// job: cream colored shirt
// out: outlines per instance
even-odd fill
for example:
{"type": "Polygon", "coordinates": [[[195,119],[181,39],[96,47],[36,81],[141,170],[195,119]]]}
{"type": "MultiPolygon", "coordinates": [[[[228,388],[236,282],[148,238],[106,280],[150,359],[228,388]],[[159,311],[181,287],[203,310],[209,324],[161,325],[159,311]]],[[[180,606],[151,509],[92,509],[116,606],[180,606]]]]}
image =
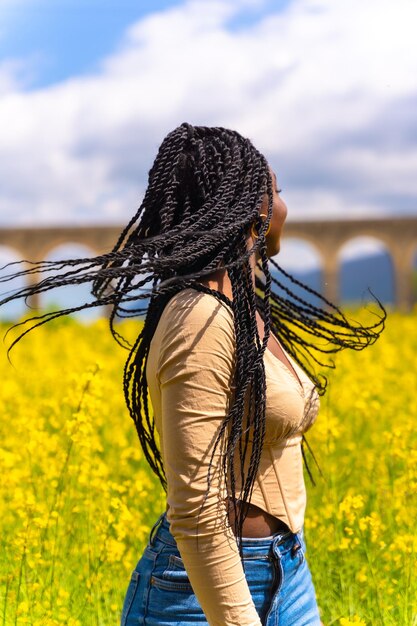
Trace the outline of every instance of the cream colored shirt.
{"type": "MultiPolygon", "coordinates": [[[[235,536],[226,521],[226,499],[230,491],[223,478],[220,463],[222,449],[219,445],[212,460],[211,481],[208,489],[207,476],[216,436],[229,410],[234,393],[235,343],[233,312],[227,305],[209,294],[186,288],[172,297],[164,309],[151,342],[146,368],[147,379],[167,482],[167,517],[194,591],[210,626],[259,626],[261,622],[252,599],[240,559],[235,536]]],[[[312,382],[294,360],[286,353],[299,379],[267,348],[264,357],[266,384],[266,432],[260,464],[251,499],[252,503],[287,523],[293,532],[298,532],[303,524],[306,502],[306,494],[303,474],[301,444],[302,435],[315,421],[319,406],[319,398],[312,382]]],[[[241,486],[237,483],[236,494],[241,486]]]]}

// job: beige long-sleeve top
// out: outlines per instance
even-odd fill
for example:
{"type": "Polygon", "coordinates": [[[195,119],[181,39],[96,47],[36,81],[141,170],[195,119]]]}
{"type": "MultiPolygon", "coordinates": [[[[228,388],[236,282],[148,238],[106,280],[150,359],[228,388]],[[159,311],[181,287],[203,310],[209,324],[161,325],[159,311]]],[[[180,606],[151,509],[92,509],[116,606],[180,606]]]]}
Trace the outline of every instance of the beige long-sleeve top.
{"type": "MultiPolygon", "coordinates": [[[[233,312],[228,306],[211,295],[187,288],[174,295],[165,307],[151,342],[146,368],[147,381],[161,447],[161,453],[167,480],[167,517],[194,591],[210,626],[259,626],[261,622],[252,599],[242,566],[235,537],[226,520],[226,499],[230,491],[223,478],[220,463],[222,449],[218,447],[212,461],[211,483],[208,491],[207,476],[216,435],[229,410],[234,391],[235,343],[233,312]]],[[[315,421],[319,406],[319,399],[313,384],[296,362],[286,353],[299,379],[267,348],[264,357],[266,384],[266,430],[262,456],[251,499],[252,503],[287,523],[293,532],[298,532],[303,524],[306,500],[302,463],[301,436],[315,421]]]]}

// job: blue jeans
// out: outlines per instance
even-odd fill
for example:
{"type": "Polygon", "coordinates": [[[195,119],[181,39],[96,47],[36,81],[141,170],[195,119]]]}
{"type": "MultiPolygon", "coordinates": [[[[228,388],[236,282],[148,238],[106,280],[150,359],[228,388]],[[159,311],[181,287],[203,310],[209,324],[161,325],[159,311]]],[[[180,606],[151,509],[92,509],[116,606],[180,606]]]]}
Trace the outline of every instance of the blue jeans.
{"type": "MultiPolygon", "coordinates": [[[[286,532],[260,538],[242,538],[245,573],[254,603],[264,626],[320,626],[320,618],[312,579],[305,555],[306,548],[303,529],[298,533],[286,532]]],[[[151,530],[149,542],[131,577],[124,602],[120,626],[136,626],[143,624],[150,626],[198,626],[208,623],[191,586],[174,538],[170,532],[165,512],[159,518],[151,530]]]]}

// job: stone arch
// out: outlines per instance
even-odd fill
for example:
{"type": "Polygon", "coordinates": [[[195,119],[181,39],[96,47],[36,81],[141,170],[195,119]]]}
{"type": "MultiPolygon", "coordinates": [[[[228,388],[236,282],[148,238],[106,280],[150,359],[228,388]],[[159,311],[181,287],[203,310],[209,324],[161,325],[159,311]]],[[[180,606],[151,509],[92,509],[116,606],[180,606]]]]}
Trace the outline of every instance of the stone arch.
{"type": "MultiPolygon", "coordinates": [[[[68,285],[39,294],[38,301],[39,305],[42,310],[48,309],[57,310],[65,308],[71,308],[86,302],[92,302],[94,299],[90,292],[91,288],[91,283],[79,285],[68,285]]],[[[88,246],[74,242],[65,241],[57,245],[49,247],[49,251],[45,256],[43,260],[60,260],[91,257],[97,254],[88,246]]],[[[85,321],[92,320],[103,315],[104,307],[94,307],[93,308],[71,314],[78,319],[85,321]]],[[[46,277],[48,273],[43,273],[42,277],[46,277]]]]}
{"type": "MultiPolygon", "coordinates": [[[[96,256],[102,252],[94,245],[95,241],[84,241],[83,237],[76,239],[66,237],[64,232],[61,232],[43,244],[41,251],[41,259],[45,260],[51,257],[51,255],[55,257],[56,251],[63,250],[80,249],[78,250],[84,249],[88,254],[88,256],[96,256]]],[[[63,255],[61,258],[65,258],[63,255]]]]}
{"type": "Polygon", "coordinates": [[[395,271],[393,255],[388,242],[382,238],[378,238],[360,234],[345,240],[338,250],[339,266],[339,275],[338,279],[340,292],[340,300],[352,304],[359,304],[372,300],[372,296],[368,290],[368,286],[381,301],[387,304],[394,304],[396,299],[395,280],[395,271]]]}
{"type": "Polygon", "coordinates": [[[412,252],[411,261],[412,284],[412,303],[414,306],[417,302],[417,242],[412,252]]]}
{"type": "MultiPolygon", "coordinates": [[[[409,310],[413,301],[413,267],[417,238],[417,216],[401,216],[397,217],[325,220],[290,221],[285,224],[284,237],[294,237],[305,240],[313,245],[322,254],[323,264],[323,295],[332,302],[337,303],[339,294],[338,286],[339,262],[338,252],[343,245],[358,236],[366,236],[375,238],[383,243],[391,253],[395,271],[396,305],[403,310],[409,310]]],[[[40,262],[51,249],[64,242],[72,242],[85,245],[102,255],[112,249],[120,234],[122,226],[77,226],[30,228],[0,228],[0,244],[19,250],[19,258],[40,262]]],[[[27,279],[34,280],[34,276],[27,279]]]]}
{"type": "MultiPolygon", "coordinates": [[[[302,236],[294,236],[290,237],[283,237],[279,254],[273,258],[284,270],[306,285],[319,293],[323,293],[323,267],[324,263],[323,256],[315,242],[310,238],[302,236]]],[[[317,304],[317,299],[312,294],[298,286],[291,283],[292,281],[278,272],[277,277],[283,285],[289,288],[297,295],[308,301],[317,304]]],[[[271,272],[273,277],[277,271],[271,263],[271,272]]]]}
{"type": "MultiPolygon", "coordinates": [[[[15,320],[19,318],[25,313],[26,307],[24,300],[20,299],[4,304],[0,309],[0,320],[15,320]]],[[[11,262],[19,261],[22,259],[21,252],[17,248],[4,245],[0,245],[0,268],[11,262]]],[[[0,299],[5,298],[14,291],[25,287],[26,282],[24,277],[19,277],[11,281],[0,284],[0,299]]],[[[8,268],[2,269],[1,274],[4,275],[18,272],[24,266],[15,265],[8,268]]]]}
{"type": "Polygon", "coordinates": [[[388,251],[392,257],[393,252],[392,249],[392,238],[388,232],[378,231],[370,226],[364,226],[360,231],[353,234],[349,232],[339,238],[339,243],[338,256],[340,256],[341,250],[357,240],[361,243],[362,239],[365,245],[368,240],[370,246],[374,242],[388,251]]]}

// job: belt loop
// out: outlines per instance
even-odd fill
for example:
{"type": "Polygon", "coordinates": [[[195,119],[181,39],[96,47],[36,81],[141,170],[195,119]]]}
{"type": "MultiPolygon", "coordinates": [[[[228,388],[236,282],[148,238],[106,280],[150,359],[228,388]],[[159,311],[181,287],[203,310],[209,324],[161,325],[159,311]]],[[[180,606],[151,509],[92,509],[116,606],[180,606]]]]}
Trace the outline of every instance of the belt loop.
{"type": "Polygon", "coordinates": [[[151,546],[154,538],[153,536],[156,529],[158,525],[159,525],[162,523],[165,513],[166,512],[162,513],[154,524],[150,532],[149,538],[149,542],[151,546]]]}
{"type": "Polygon", "coordinates": [[[280,545],[286,541],[286,540],[295,535],[295,534],[290,530],[283,533],[279,533],[274,539],[273,542],[273,546],[274,548],[279,545],[280,545]]]}

